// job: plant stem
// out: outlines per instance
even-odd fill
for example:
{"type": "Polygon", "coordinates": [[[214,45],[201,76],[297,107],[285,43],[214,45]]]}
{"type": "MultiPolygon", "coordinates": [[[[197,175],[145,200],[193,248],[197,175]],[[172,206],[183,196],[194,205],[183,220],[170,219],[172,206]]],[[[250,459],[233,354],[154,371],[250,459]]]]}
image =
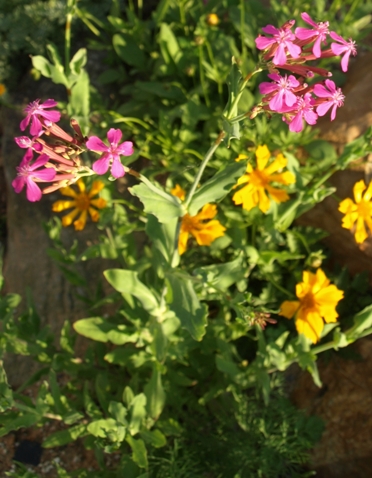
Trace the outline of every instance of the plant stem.
{"type": "Polygon", "coordinates": [[[73,15],[73,8],[75,5],[75,1],[77,0],[67,0],[67,12],[66,16],[65,39],[65,75],[68,77],[70,73],[70,61],[71,41],[71,26],[73,15]]]}
{"type": "Polygon", "coordinates": [[[185,206],[186,210],[190,204],[196,189],[202,176],[205,169],[209,161],[221,143],[225,135],[225,134],[222,130],[218,136],[216,140],[209,149],[204,158],[201,164],[198,172],[195,178],[187,197],[185,202],[185,206]]]}

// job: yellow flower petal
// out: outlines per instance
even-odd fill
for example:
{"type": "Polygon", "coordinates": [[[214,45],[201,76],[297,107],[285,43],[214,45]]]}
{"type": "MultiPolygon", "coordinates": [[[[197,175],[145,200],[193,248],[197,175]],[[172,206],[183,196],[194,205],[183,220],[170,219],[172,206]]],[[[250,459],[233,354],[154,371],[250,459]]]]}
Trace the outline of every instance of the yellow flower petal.
{"type": "Polygon", "coordinates": [[[178,250],[178,251],[181,256],[187,249],[187,245],[189,234],[187,231],[182,231],[182,229],[179,235],[178,250]]]}
{"type": "Polygon", "coordinates": [[[296,328],[299,334],[304,334],[308,338],[314,343],[318,342],[324,327],[324,324],[320,314],[315,311],[310,311],[309,313],[303,314],[298,313],[295,324],[296,324],[296,328]]]}
{"type": "Polygon", "coordinates": [[[349,214],[354,211],[357,211],[357,205],[349,198],[347,198],[340,202],[338,209],[341,213],[348,214],[349,214]]]}
{"type": "Polygon", "coordinates": [[[267,146],[265,145],[261,145],[263,146],[258,146],[256,150],[256,155],[257,165],[258,169],[262,171],[265,167],[270,158],[271,154],[267,146]]]}
{"type": "Polygon", "coordinates": [[[362,180],[360,180],[354,185],[353,190],[354,197],[357,204],[361,201],[363,192],[366,188],[365,182],[362,180]]]}
{"type": "Polygon", "coordinates": [[[239,154],[237,158],[234,160],[238,162],[239,161],[245,160],[248,159],[248,156],[244,154],[239,154]]]}
{"type": "Polygon", "coordinates": [[[80,212],[79,209],[75,208],[75,209],[66,215],[62,217],[62,225],[65,227],[67,227],[72,224],[72,223],[75,218],[79,213],[80,212]]]}
{"type": "Polygon", "coordinates": [[[368,186],[367,190],[364,195],[363,197],[364,201],[370,201],[370,200],[372,196],[372,182],[370,182],[368,186]]]}
{"type": "Polygon", "coordinates": [[[98,194],[105,186],[105,185],[102,181],[98,180],[97,180],[95,181],[94,181],[90,190],[88,194],[89,198],[91,198],[98,194]]]}
{"type": "MultiPolygon", "coordinates": [[[[270,177],[270,182],[276,182],[282,184],[287,185],[295,183],[295,178],[294,174],[289,171],[284,172],[276,174],[272,174],[270,177]]],[[[267,170],[268,169],[264,170],[267,171],[267,170]]]]}
{"type": "Polygon", "coordinates": [[[59,200],[55,202],[54,202],[52,206],[52,211],[55,212],[60,212],[67,209],[74,207],[76,207],[76,201],[66,200],[59,200]]]}
{"type": "Polygon", "coordinates": [[[216,239],[223,236],[226,229],[218,220],[213,220],[205,223],[203,228],[199,230],[192,230],[191,233],[195,238],[199,245],[204,245],[208,246],[216,239]]]}
{"type": "Polygon", "coordinates": [[[83,211],[82,211],[78,219],[74,221],[74,224],[75,230],[83,230],[86,224],[87,218],[87,211],[85,210],[83,211]]]}
{"type": "Polygon", "coordinates": [[[281,304],[280,308],[279,315],[283,316],[289,319],[290,319],[294,316],[298,309],[300,305],[300,301],[285,301],[281,304]]]}
{"type": "Polygon", "coordinates": [[[101,198],[96,198],[98,199],[92,199],[90,202],[90,204],[98,208],[98,209],[102,209],[106,207],[107,205],[107,201],[105,199],[101,198]]]}
{"type": "Polygon", "coordinates": [[[263,188],[261,188],[257,190],[259,197],[259,209],[264,213],[266,213],[268,210],[270,206],[270,201],[263,188]]]}
{"type": "Polygon", "coordinates": [[[357,243],[362,243],[367,239],[368,235],[365,228],[363,217],[359,216],[357,220],[356,227],[355,235],[355,239],[357,243]]]}
{"type": "Polygon", "coordinates": [[[281,189],[275,188],[267,185],[266,189],[269,193],[271,198],[277,203],[280,203],[285,202],[290,199],[290,197],[287,192],[281,189]]]}
{"type": "Polygon", "coordinates": [[[217,206],[213,204],[205,204],[202,209],[195,217],[195,219],[200,221],[202,220],[211,219],[215,217],[217,213],[217,206]]]}
{"type": "Polygon", "coordinates": [[[95,209],[91,207],[90,206],[88,210],[90,215],[90,216],[93,222],[98,222],[100,216],[98,211],[95,209]]]}
{"type": "Polygon", "coordinates": [[[176,186],[170,191],[172,195],[176,196],[177,197],[182,201],[184,201],[186,196],[186,193],[184,189],[178,184],[176,184],[176,186]]]}
{"type": "Polygon", "coordinates": [[[265,173],[269,175],[283,168],[287,165],[287,159],[280,153],[279,153],[274,161],[266,168],[265,169],[265,173]]]}
{"type": "Polygon", "coordinates": [[[76,184],[78,187],[81,193],[84,193],[86,189],[86,186],[84,182],[81,178],[79,178],[76,183],[76,184]]]}
{"type": "Polygon", "coordinates": [[[61,188],[60,189],[60,193],[63,195],[75,198],[78,196],[78,193],[73,189],[69,186],[61,188]]]}

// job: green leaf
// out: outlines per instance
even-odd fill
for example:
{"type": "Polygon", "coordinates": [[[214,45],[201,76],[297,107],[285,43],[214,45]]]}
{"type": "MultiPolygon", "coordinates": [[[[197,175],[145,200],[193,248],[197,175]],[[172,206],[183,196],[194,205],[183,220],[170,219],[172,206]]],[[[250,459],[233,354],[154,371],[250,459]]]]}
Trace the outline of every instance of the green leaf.
{"type": "Polygon", "coordinates": [[[144,211],[147,213],[152,214],[158,218],[159,222],[164,223],[170,222],[175,218],[183,216],[184,212],[180,200],[176,197],[165,192],[155,186],[149,182],[136,185],[128,189],[133,195],[138,197],[144,206],[144,211]]]}
{"type": "Polygon", "coordinates": [[[43,448],[50,448],[65,445],[73,441],[82,436],[87,435],[87,426],[83,424],[79,424],[66,430],[59,431],[52,434],[45,439],[42,444],[43,448]]]}
{"type": "Polygon", "coordinates": [[[236,376],[240,373],[240,371],[236,364],[232,361],[225,358],[220,355],[216,355],[215,359],[216,363],[216,366],[218,370],[226,374],[233,380],[235,380],[236,376]]]}
{"type": "Polygon", "coordinates": [[[135,396],[132,401],[130,405],[130,415],[129,430],[132,436],[139,432],[143,420],[146,416],[146,405],[147,399],[145,394],[141,393],[141,394],[135,396]]]}
{"type": "Polygon", "coordinates": [[[210,179],[199,188],[194,195],[189,207],[189,212],[191,216],[194,216],[205,204],[220,201],[229,193],[238,180],[244,173],[246,169],[246,165],[245,162],[235,162],[228,165],[219,171],[210,179]]]}
{"type": "Polygon", "coordinates": [[[112,418],[108,418],[106,419],[101,419],[93,421],[87,426],[87,431],[93,435],[93,436],[102,438],[106,438],[111,431],[115,431],[117,429],[117,425],[116,421],[112,418]]]}
{"type": "Polygon", "coordinates": [[[151,431],[147,430],[144,430],[140,432],[141,439],[142,438],[143,438],[145,442],[152,446],[156,448],[160,448],[166,445],[166,438],[164,434],[159,430],[155,430],[151,431]]]}
{"type": "Polygon", "coordinates": [[[83,319],[76,321],[73,325],[73,327],[77,333],[93,340],[100,342],[108,342],[108,332],[114,327],[113,324],[108,323],[105,319],[98,317],[94,317],[92,318],[83,319]]]}
{"type": "Polygon", "coordinates": [[[354,316],[354,326],[346,332],[347,339],[352,338],[356,340],[361,333],[365,330],[372,327],[372,305],[365,308],[354,316]]]}
{"type": "Polygon", "coordinates": [[[238,115],[238,103],[237,99],[239,95],[242,81],[242,76],[241,72],[238,67],[234,58],[232,58],[232,64],[228,81],[227,83],[229,92],[228,101],[223,114],[223,128],[226,134],[226,139],[228,147],[232,138],[240,139],[240,128],[239,123],[231,123],[230,120],[238,115]]]}
{"type": "Polygon", "coordinates": [[[348,144],[344,148],[342,153],[338,159],[336,163],[337,169],[344,169],[354,160],[362,158],[368,154],[372,153],[372,125],[364,134],[348,144]]]}
{"type": "Polygon", "coordinates": [[[147,60],[143,50],[140,49],[136,41],[134,40],[133,35],[121,33],[121,34],[118,33],[113,36],[113,45],[116,52],[121,59],[130,66],[134,66],[140,70],[144,70],[147,65],[147,60]]]}
{"type": "Polygon", "coordinates": [[[158,309],[158,302],[154,295],[138,278],[138,274],[136,271],[117,269],[109,269],[104,272],[104,276],[114,289],[123,294],[129,294],[135,296],[141,303],[144,309],[151,313],[158,309]]]}
{"type": "Polygon", "coordinates": [[[68,107],[70,116],[82,116],[87,118],[90,112],[90,85],[89,76],[86,71],[81,71],[77,80],[75,84],[71,88],[71,94],[69,103],[68,107]]]}
{"type": "Polygon", "coordinates": [[[3,367],[3,363],[1,359],[0,362],[0,412],[3,412],[8,409],[12,407],[14,402],[13,397],[13,393],[8,383],[6,373],[3,367]]]}
{"type": "Polygon", "coordinates": [[[71,60],[69,65],[70,67],[71,72],[76,75],[79,76],[82,71],[82,69],[85,65],[87,61],[87,52],[86,48],[80,48],[75,54],[71,60]]]}
{"type": "Polygon", "coordinates": [[[162,225],[155,216],[149,214],[146,226],[146,232],[149,238],[152,240],[155,250],[159,252],[162,262],[170,265],[176,268],[179,263],[179,254],[172,254],[176,244],[176,232],[178,219],[176,218],[162,225]]]}
{"type": "Polygon", "coordinates": [[[169,25],[163,22],[160,27],[159,39],[160,49],[164,60],[166,64],[172,63],[177,65],[182,57],[182,51],[179,46],[177,39],[169,25]]]}
{"type": "Polygon", "coordinates": [[[222,264],[215,264],[195,269],[194,274],[202,277],[204,283],[208,282],[212,286],[224,291],[225,291],[233,284],[237,283],[245,277],[247,273],[247,268],[243,266],[243,257],[241,255],[232,261],[222,264]]]}
{"type": "Polygon", "coordinates": [[[130,436],[129,435],[126,439],[126,440],[132,449],[133,454],[132,457],[133,461],[141,468],[147,468],[148,466],[147,453],[146,447],[142,439],[138,439],[138,440],[135,439],[130,436]]]}
{"type": "Polygon", "coordinates": [[[8,434],[9,432],[17,430],[20,428],[28,428],[36,424],[42,417],[36,412],[30,412],[22,414],[17,417],[13,420],[8,423],[3,427],[0,428],[0,437],[8,434]]]}
{"type": "Polygon", "coordinates": [[[126,421],[127,410],[122,403],[114,401],[110,401],[109,408],[109,412],[115,419],[118,423],[124,426],[128,425],[127,419],[126,421]]]}
{"type": "Polygon", "coordinates": [[[204,335],[207,322],[207,306],[200,303],[195,292],[191,278],[187,277],[186,275],[180,276],[171,273],[166,276],[169,284],[168,299],[170,308],[180,320],[182,327],[189,331],[189,332],[194,339],[200,341],[204,335]]]}
{"type": "Polygon", "coordinates": [[[153,372],[149,383],[145,387],[145,393],[147,400],[147,407],[148,415],[155,420],[157,420],[161,413],[163,409],[165,401],[165,393],[162,384],[161,377],[161,373],[155,363],[154,365],[153,372]]]}

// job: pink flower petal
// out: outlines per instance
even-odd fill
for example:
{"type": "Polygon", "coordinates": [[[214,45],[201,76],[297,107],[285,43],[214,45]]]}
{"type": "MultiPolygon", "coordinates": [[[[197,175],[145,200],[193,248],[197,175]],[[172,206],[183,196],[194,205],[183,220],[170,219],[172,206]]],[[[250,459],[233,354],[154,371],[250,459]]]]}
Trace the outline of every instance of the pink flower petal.
{"type": "Polygon", "coordinates": [[[106,173],[108,171],[109,167],[110,161],[108,156],[105,156],[93,163],[92,168],[98,175],[102,175],[106,173]]]}
{"type": "Polygon", "coordinates": [[[123,177],[125,173],[125,172],[124,168],[119,159],[114,159],[112,164],[111,171],[112,176],[116,178],[123,177]]]}
{"type": "Polygon", "coordinates": [[[20,193],[25,185],[26,183],[26,181],[24,177],[16,177],[12,182],[12,186],[14,189],[16,193],[20,193]]]}
{"type": "Polygon", "coordinates": [[[134,150],[133,147],[133,143],[129,141],[125,141],[116,148],[116,152],[121,155],[125,156],[129,156],[133,154],[134,150]]]}
{"type": "Polygon", "coordinates": [[[57,101],[56,101],[53,99],[47,99],[45,102],[40,105],[40,106],[44,108],[48,108],[57,106],[57,101]]]}
{"type": "Polygon", "coordinates": [[[51,181],[55,178],[56,174],[56,172],[54,169],[50,168],[46,168],[39,171],[36,171],[31,174],[32,177],[43,181],[51,181]]]}
{"type": "Polygon", "coordinates": [[[289,130],[292,132],[301,132],[303,128],[303,122],[302,115],[299,113],[297,113],[289,125],[289,130]]]}
{"type": "Polygon", "coordinates": [[[120,129],[116,129],[112,128],[108,131],[107,135],[108,141],[109,139],[110,144],[114,144],[117,145],[121,139],[122,135],[122,133],[120,129]]]}
{"type": "Polygon", "coordinates": [[[326,114],[333,104],[332,100],[327,102],[323,103],[318,106],[317,105],[316,111],[319,116],[323,116],[326,114]]]}
{"type": "Polygon", "coordinates": [[[103,152],[109,152],[109,147],[105,145],[101,139],[96,136],[91,136],[86,143],[86,146],[89,150],[103,152]]]}
{"type": "Polygon", "coordinates": [[[36,136],[40,135],[38,134],[43,130],[42,125],[40,121],[37,117],[38,116],[33,115],[32,117],[30,131],[31,135],[36,136]]]}
{"type": "Polygon", "coordinates": [[[39,156],[39,157],[33,164],[29,166],[29,170],[32,171],[33,171],[38,168],[45,165],[49,158],[46,154],[43,154],[39,156]]]}
{"type": "Polygon", "coordinates": [[[55,123],[59,121],[61,117],[61,113],[57,111],[49,111],[39,110],[37,114],[41,116],[50,121],[55,123]]]}
{"type": "Polygon", "coordinates": [[[256,47],[260,50],[265,50],[271,46],[272,44],[276,43],[276,40],[271,38],[272,39],[268,38],[262,36],[255,38],[256,47]]]}
{"type": "Polygon", "coordinates": [[[272,25],[268,25],[262,28],[262,30],[263,32],[268,34],[275,35],[280,33],[280,30],[274,26],[272,25]]]}
{"type": "Polygon", "coordinates": [[[30,115],[27,115],[26,118],[25,118],[21,121],[20,126],[21,131],[24,131],[27,127],[30,121],[31,117],[30,115]]]}
{"type": "Polygon", "coordinates": [[[348,68],[348,64],[351,52],[350,50],[346,52],[341,61],[341,67],[343,72],[347,72],[348,68]]]}
{"type": "Polygon", "coordinates": [[[26,180],[26,184],[27,188],[26,191],[26,195],[27,199],[31,202],[35,202],[40,200],[42,196],[42,194],[41,189],[37,185],[31,178],[27,178],[26,180]]]}
{"type": "Polygon", "coordinates": [[[282,65],[286,64],[287,58],[285,52],[285,48],[283,44],[279,44],[277,50],[273,59],[273,63],[276,65],[282,65]]]}

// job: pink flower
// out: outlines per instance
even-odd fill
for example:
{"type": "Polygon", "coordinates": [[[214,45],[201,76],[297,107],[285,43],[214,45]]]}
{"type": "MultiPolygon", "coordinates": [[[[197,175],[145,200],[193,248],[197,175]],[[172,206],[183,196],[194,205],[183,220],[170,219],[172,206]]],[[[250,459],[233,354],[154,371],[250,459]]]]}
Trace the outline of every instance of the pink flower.
{"type": "Polygon", "coordinates": [[[50,168],[37,169],[46,164],[49,159],[47,155],[43,154],[32,164],[31,163],[33,156],[32,150],[28,149],[17,169],[17,177],[12,181],[12,185],[16,193],[20,193],[26,184],[26,195],[28,200],[32,202],[39,201],[42,195],[42,192],[39,187],[35,182],[36,181],[46,182],[47,181],[51,181],[56,177],[56,172],[54,169],[50,168]]]}
{"type": "Polygon", "coordinates": [[[267,98],[270,99],[269,104],[271,110],[273,111],[280,112],[283,108],[287,106],[291,107],[297,102],[297,96],[291,91],[296,87],[300,86],[300,82],[292,75],[282,77],[278,74],[270,74],[267,76],[275,82],[275,83],[264,82],[259,85],[259,89],[261,94],[266,95],[271,95],[267,98]],[[277,92],[273,95],[271,94],[277,92]]]}
{"type": "Polygon", "coordinates": [[[313,53],[315,57],[320,58],[321,56],[321,43],[325,42],[328,32],[329,22],[324,22],[317,23],[312,20],[310,16],[306,13],[302,13],[301,16],[304,21],[314,27],[313,29],[309,29],[300,27],[296,28],[295,33],[296,37],[301,40],[310,40],[310,42],[316,37],[317,37],[313,46],[313,53]]]}
{"type": "Polygon", "coordinates": [[[20,128],[23,132],[29,124],[31,119],[31,125],[30,132],[32,136],[38,136],[42,131],[42,127],[43,125],[39,118],[39,116],[51,122],[56,122],[60,120],[61,114],[57,111],[45,111],[46,108],[51,108],[57,106],[57,102],[53,99],[49,99],[40,105],[40,101],[39,98],[28,105],[24,110],[27,114],[26,118],[20,123],[20,128]]]}
{"type": "Polygon", "coordinates": [[[331,80],[325,80],[325,87],[321,84],[316,84],[313,91],[318,97],[327,99],[321,101],[318,105],[316,111],[319,116],[324,116],[332,106],[331,121],[335,120],[337,108],[343,106],[343,104],[345,97],[342,93],[341,88],[336,88],[335,83],[331,80]]]}
{"type": "Polygon", "coordinates": [[[304,97],[298,97],[297,102],[295,106],[292,110],[289,107],[286,112],[290,114],[290,120],[284,119],[289,125],[289,130],[292,132],[301,132],[303,129],[303,119],[307,123],[311,125],[317,124],[316,123],[318,116],[313,110],[315,102],[310,93],[305,93],[304,97]]]}
{"type": "Polygon", "coordinates": [[[348,69],[348,65],[350,54],[356,55],[357,53],[355,42],[350,39],[348,42],[340,36],[334,32],[330,33],[331,38],[340,44],[336,43],[332,43],[331,46],[332,51],[336,56],[344,54],[341,61],[341,67],[343,72],[346,72],[348,69]]]}
{"type": "Polygon", "coordinates": [[[41,152],[43,148],[42,149],[42,145],[38,142],[37,142],[35,137],[31,139],[29,137],[25,136],[21,136],[19,137],[15,137],[14,139],[18,146],[23,149],[27,148],[33,150],[37,152],[41,152]]]}
{"type": "Polygon", "coordinates": [[[258,49],[263,50],[273,47],[273,51],[274,57],[272,62],[276,65],[281,65],[287,62],[286,52],[288,51],[293,58],[298,58],[301,53],[301,48],[293,43],[296,38],[290,29],[294,22],[293,20],[288,22],[283,27],[278,29],[272,25],[268,25],[262,29],[265,33],[273,35],[273,38],[269,38],[260,36],[254,40],[258,49]]]}
{"type": "Polygon", "coordinates": [[[92,168],[99,175],[105,174],[108,170],[111,162],[111,173],[113,177],[118,178],[124,176],[125,173],[124,168],[120,161],[120,155],[129,156],[133,154],[133,142],[128,141],[118,144],[122,136],[122,132],[118,129],[111,128],[106,135],[111,146],[106,146],[101,139],[96,136],[91,136],[86,143],[87,148],[92,151],[104,153],[99,160],[93,163],[92,168]]]}

